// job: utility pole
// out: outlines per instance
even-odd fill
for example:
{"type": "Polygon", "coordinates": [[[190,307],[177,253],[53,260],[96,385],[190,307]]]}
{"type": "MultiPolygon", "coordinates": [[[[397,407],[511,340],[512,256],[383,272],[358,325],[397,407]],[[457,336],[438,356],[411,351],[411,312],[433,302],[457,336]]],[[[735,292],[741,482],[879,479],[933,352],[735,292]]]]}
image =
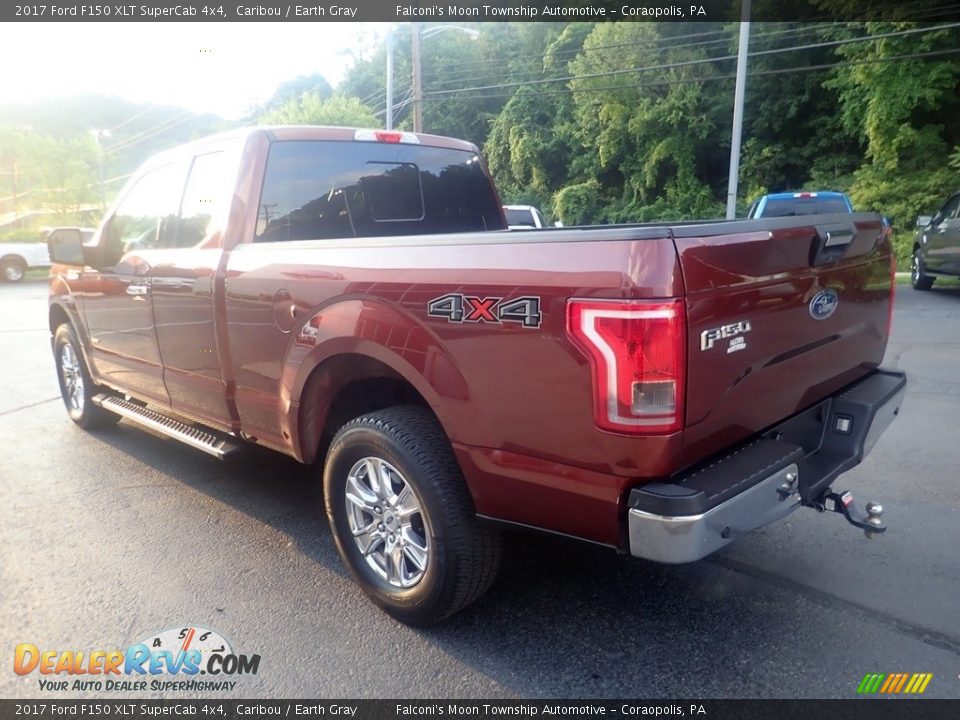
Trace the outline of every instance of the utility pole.
{"type": "Polygon", "coordinates": [[[104,172],[104,152],[101,139],[112,136],[109,130],[103,130],[95,129],[90,131],[95,140],[97,148],[97,160],[101,210],[106,211],[106,201],[104,172]]]}
{"type": "Polygon", "coordinates": [[[393,27],[388,32],[386,40],[386,104],[385,129],[390,131],[393,127],[393,58],[394,48],[393,27]]]}
{"type": "Polygon", "coordinates": [[[744,99],[750,26],[750,10],[751,0],[741,0],[741,17],[735,90],[733,123],[726,214],[726,219],[734,219],[736,212],[736,203],[737,199],[744,99]]]}
{"type": "Polygon", "coordinates": [[[421,41],[420,22],[411,22],[412,30],[412,54],[413,76],[413,131],[418,133],[422,131],[422,103],[423,97],[421,75],[421,41]]]}

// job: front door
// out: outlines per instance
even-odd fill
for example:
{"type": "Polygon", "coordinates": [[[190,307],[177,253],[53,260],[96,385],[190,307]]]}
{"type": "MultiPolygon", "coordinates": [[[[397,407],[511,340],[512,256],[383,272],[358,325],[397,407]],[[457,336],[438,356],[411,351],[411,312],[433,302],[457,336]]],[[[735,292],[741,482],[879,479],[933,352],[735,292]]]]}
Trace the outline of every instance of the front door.
{"type": "Polygon", "coordinates": [[[96,269],[88,268],[84,270],[82,302],[93,350],[92,359],[97,375],[106,383],[149,401],[168,404],[169,398],[165,387],[151,300],[151,274],[153,257],[165,227],[175,214],[183,177],[180,168],[172,163],[146,172],[128,189],[112,214],[103,225],[98,244],[99,259],[96,269]]]}

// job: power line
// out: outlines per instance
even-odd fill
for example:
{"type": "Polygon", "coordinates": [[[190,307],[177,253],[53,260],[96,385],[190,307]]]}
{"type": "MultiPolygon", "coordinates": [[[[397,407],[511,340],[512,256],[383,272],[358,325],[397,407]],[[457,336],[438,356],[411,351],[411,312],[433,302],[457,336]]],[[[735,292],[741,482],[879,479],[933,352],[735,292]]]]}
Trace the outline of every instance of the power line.
{"type": "MultiPolygon", "coordinates": [[[[482,90],[492,90],[523,86],[565,82],[668,69],[727,61],[736,59],[736,54],[711,58],[681,61],[651,66],[607,71],[599,73],[590,73],[577,76],[567,76],[556,78],[544,78],[523,82],[515,82],[446,90],[432,91],[424,94],[434,96],[482,90]]],[[[756,51],[749,53],[750,57],[777,54],[826,47],[835,47],[856,42],[865,42],[894,37],[900,37],[949,29],[960,27],[960,23],[952,23],[928,28],[919,28],[826,42],[756,51]]]]}
{"type": "Polygon", "coordinates": [[[104,150],[104,154],[108,154],[127,149],[157,135],[168,131],[180,125],[194,117],[192,111],[184,111],[184,112],[165,121],[152,128],[152,132],[147,133],[133,139],[125,141],[104,150]]]}
{"type": "MultiPolygon", "coordinates": [[[[941,50],[886,57],[844,61],[832,63],[755,71],[748,72],[749,77],[820,71],[841,67],[870,64],[874,64],[949,55],[960,54],[960,47],[941,50]]],[[[601,92],[611,90],[700,83],[735,79],[736,74],[727,74],[689,78],[679,78],[587,88],[570,88],[552,91],[540,91],[528,94],[528,96],[535,97],[582,93],[601,92]]],[[[430,98],[445,101],[472,100],[490,98],[510,98],[512,93],[501,93],[499,94],[475,95],[456,97],[430,98]]]]}
{"type": "Polygon", "coordinates": [[[112,133],[157,108],[159,105],[152,105],[135,114],[131,117],[110,129],[109,132],[112,133]]]}
{"type": "MultiPolygon", "coordinates": [[[[561,61],[571,59],[581,53],[636,47],[651,47],[661,43],[671,43],[669,49],[710,45],[728,42],[736,37],[733,33],[735,26],[715,31],[674,36],[663,36],[644,42],[633,42],[594,46],[589,48],[577,47],[557,51],[549,56],[553,58],[569,54],[570,58],[560,57],[561,61]],[[676,44],[677,40],[706,37],[727,34],[727,36],[708,41],[676,44]]],[[[810,18],[799,27],[752,33],[751,44],[756,40],[777,36],[808,32],[818,32],[838,26],[836,22],[816,22],[818,18],[810,18]]],[[[452,70],[454,74],[485,72],[489,69],[479,67],[487,64],[499,67],[506,67],[520,59],[541,60],[546,59],[546,53],[541,54],[482,60],[462,66],[460,70],[452,70]]],[[[932,14],[940,15],[949,10],[960,9],[960,2],[942,8],[930,9],[923,0],[901,5],[902,14],[898,21],[907,21],[909,17],[915,20],[932,14]],[[916,8],[912,10],[905,10],[912,5],[916,8]]],[[[445,70],[441,73],[424,73],[424,78],[449,77],[451,71],[445,70]]],[[[440,83],[448,84],[456,80],[441,80],[440,83]]],[[[841,27],[850,28],[854,23],[846,23],[841,27]]],[[[865,26],[866,22],[862,21],[855,24],[865,26]]],[[[471,78],[475,81],[483,79],[479,77],[471,78]]],[[[819,19],[828,19],[827,15],[819,19]]]]}
{"type": "MultiPolygon", "coordinates": [[[[570,58],[560,58],[561,61],[571,61],[581,54],[626,48],[651,49],[669,51],[729,43],[737,38],[732,29],[721,31],[728,34],[724,37],[705,41],[675,44],[676,37],[659,37],[647,42],[620,43],[611,45],[572,48],[558,52],[570,55],[570,58]],[[665,43],[668,47],[656,47],[665,43]]],[[[806,25],[799,27],[756,33],[751,36],[751,41],[802,33],[820,32],[832,26],[827,24],[820,24],[814,26],[806,25]]],[[[461,70],[454,70],[453,73],[484,72],[487,71],[467,66],[461,70]]],[[[496,75],[477,76],[468,79],[475,81],[502,75],[502,71],[496,75]]],[[[447,80],[442,80],[435,84],[450,84],[458,81],[458,77],[447,80]]],[[[512,63],[511,59],[490,61],[506,66],[512,63]]],[[[542,74],[543,70],[530,69],[521,72],[542,74]]],[[[440,73],[424,74],[424,78],[439,77],[440,73]]],[[[544,61],[545,55],[534,56],[544,61]]],[[[703,33],[695,37],[718,33],[703,33]]],[[[444,72],[443,76],[448,77],[450,73],[444,72]]],[[[556,59],[556,54],[550,56],[556,59]]]]}

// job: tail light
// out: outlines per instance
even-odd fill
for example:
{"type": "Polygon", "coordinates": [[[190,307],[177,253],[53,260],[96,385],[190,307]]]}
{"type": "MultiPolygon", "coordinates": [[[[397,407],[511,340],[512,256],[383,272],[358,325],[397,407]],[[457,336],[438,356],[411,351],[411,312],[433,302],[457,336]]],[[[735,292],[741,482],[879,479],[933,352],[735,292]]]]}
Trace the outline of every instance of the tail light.
{"type": "Polygon", "coordinates": [[[567,331],[572,340],[588,358],[592,368],[595,423],[602,429],[618,433],[641,434],[673,432],[682,428],[684,401],[685,346],[686,324],[682,300],[650,302],[642,301],[613,301],[569,300],[567,310],[567,331]]]}

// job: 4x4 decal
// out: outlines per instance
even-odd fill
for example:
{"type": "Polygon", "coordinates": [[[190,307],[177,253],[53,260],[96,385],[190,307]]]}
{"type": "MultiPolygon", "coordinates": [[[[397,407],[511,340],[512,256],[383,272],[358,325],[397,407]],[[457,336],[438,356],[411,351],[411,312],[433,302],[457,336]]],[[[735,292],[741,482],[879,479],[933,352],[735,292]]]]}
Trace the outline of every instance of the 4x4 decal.
{"type": "Polygon", "coordinates": [[[540,297],[526,296],[510,300],[504,300],[498,297],[479,297],[455,293],[442,296],[427,302],[427,314],[431,317],[443,318],[452,323],[478,323],[482,322],[500,324],[506,322],[516,322],[527,328],[539,328],[541,323],[540,297]]]}

